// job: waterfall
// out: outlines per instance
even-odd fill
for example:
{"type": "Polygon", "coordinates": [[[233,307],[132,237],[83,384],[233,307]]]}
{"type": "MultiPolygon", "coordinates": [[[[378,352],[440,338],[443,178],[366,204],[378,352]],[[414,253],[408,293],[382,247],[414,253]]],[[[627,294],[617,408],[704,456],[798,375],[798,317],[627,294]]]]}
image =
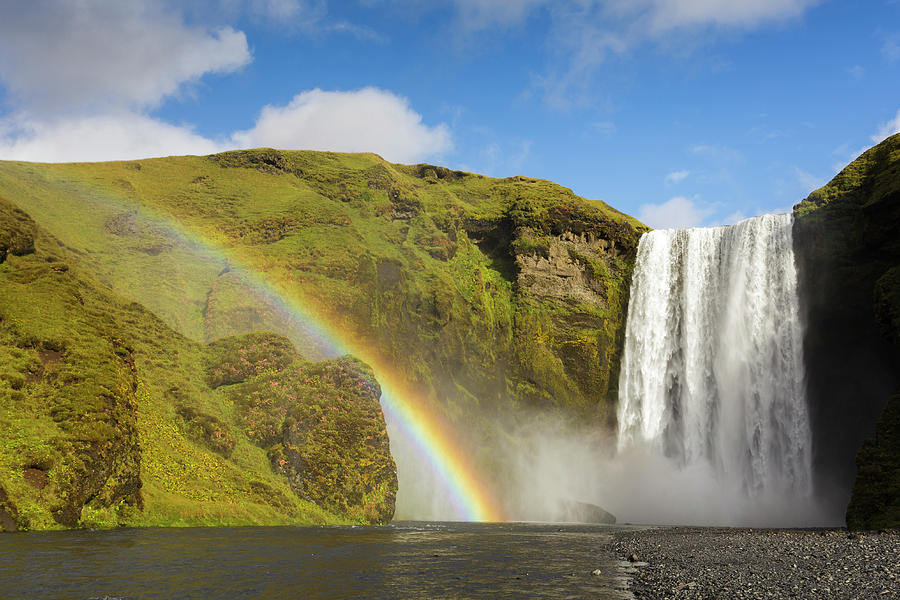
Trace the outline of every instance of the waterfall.
{"type": "Polygon", "coordinates": [[[735,493],[746,499],[798,499],[811,497],[811,433],[804,389],[802,330],[799,315],[790,215],[765,215],[725,227],[651,231],[640,239],[626,326],[626,338],[619,385],[618,448],[620,453],[639,446],[674,463],[680,470],[700,466],[711,471],[720,490],[735,493]]]}

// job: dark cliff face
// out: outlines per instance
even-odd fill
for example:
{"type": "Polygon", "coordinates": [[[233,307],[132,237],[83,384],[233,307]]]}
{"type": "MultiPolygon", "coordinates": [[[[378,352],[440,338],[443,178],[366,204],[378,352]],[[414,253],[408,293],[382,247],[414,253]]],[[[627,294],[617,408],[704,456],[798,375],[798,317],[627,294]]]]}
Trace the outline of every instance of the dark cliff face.
{"type": "Polygon", "coordinates": [[[851,529],[869,529],[894,528],[900,526],[900,394],[893,396],[885,407],[877,425],[875,436],[865,440],[857,455],[856,461],[858,468],[850,503],[847,509],[847,526],[851,529]]]}
{"type": "Polygon", "coordinates": [[[806,320],[805,353],[808,393],[814,436],[814,466],[818,493],[831,500],[837,509],[847,501],[856,472],[854,458],[865,437],[872,435],[885,403],[900,389],[900,349],[897,325],[900,312],[897,275],[900,264],[900,136],[894,136],[863,154],[825,186],[794,207],[794,238],[803,307],[806,320]]]}

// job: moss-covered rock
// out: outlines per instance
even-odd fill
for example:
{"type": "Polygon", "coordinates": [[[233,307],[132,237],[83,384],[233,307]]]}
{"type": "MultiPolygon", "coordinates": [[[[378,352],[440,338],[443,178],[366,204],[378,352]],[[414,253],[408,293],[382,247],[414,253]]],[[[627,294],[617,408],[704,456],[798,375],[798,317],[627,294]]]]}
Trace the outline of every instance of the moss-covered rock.
{"type": "Polygon", "coordinates": [[[288,384],[290,390],[304,396],[308,400],[290,406],[282,426],[280,442],[270,449],[269,456],[274,469],[288,477],[294,490],[300,495],[318,504],[368,523],[383,523],[392,520],[397,489],[397,472],[391,455],[383,417],[379,404],[380,390],[370,368],[351,357],[342,358],[308,367],[297,380],[288,384]],[[321,393],[323,385],[339,395],[321,393]]]}
{"type": "MultiPolygon", "coordinates": [[[[26,231],[29,243],[16,245],[0,266],[0,453],[0,530],[130,525],[295,524],[384,521],[392,515],[396,481],[374,379],[363,387],[330,375],[315,378],[287,408],[297,412],[326,405],[337,406],[357,393],[366,399],[366,424],[356,429],[384,442],[362,467],[360,453],[371,442],[350,436],[348,422],[340,440],[318,440],[317,446],[330,448],[329,461],[352,461],[360,468],[347,474],[347,481],[378,463],[390,477],[354,480],[340,503],[332,500],[343,492],[337,489],[301,495],[294,492],[280,465],[273,465],[254,433],[245,433],[245,417],[228,400],[228,389],[257,382],[294,382],[304,368],[312,374],[336,364],[349,371],[352,359],[320,365],[302,361],[288,339],[272,334],[255,334],[219,340],[208,346],[184,338],[139,304],[125,302],[83,270],[78,259],[19,210],[0,199],[0,215],[14,215],[17,231],[26,231]]],[[[119,225],[120,230],[140,234],[141,227],[119,225]]],[[[372,374],[357,364],[354,372],[372,374]]],[[[283,422],[273,425],[280,434],[283,422]]]]}
{"type": "Polygon", "coordinates": [[[34,252],[34,244],[35,224],[28,215],[0,197],[0,263],[4,262],[8,254],[22,256],[34,252]]]}
{"type": "Polygon", "coordinates": [[[884,336],[895,345],[900,345],[900,266],[896,266],[886,271],[876,282],[874,293],[874,308],[876,321],[884,336]]]}
{"type": "MultiPolygon", "coordinates": [[[[318,363],[307,363],[294,353],[290,361],[277,368],[270,367],[231,386],[225,392],[237,408],[245,435],[266,452],[273,470],[288,479],[291,488],[298,496],[355,521],[369,523],[383,523],[392,519],[397,489],[397,472],[390,450],[383,416],[379,402],[381,391],[369,367],[349,356],[318,363]]],[[[246,355],[260,354],[260,348],[278,348],[288,341],[275,335],[252,334],[221,340],[215,345],[247,350],[246,355]]]]}
{"type": "Polygon", "coordinates": [[[891,398],[882,413],[874,437],[865,440],[857,455],[857,473],[850,502],[847,509],[846,520],[849,529],[867,529],[896,528],[900,527],[900,393],[891,398]]]}
{"type": "Polygon", "coordinates": [[[278,372],[290,366],[297,358],[296,351],[289,340],[283,337],[266,333],[260,333],[224,338],[209,345],[208,381],[213,388],[223,385],[243,382],[253,376],[268,372],[278,372]]]}
{"type": "Polygon", "coordinates": [[[0,308],[0,485],[4,488],[6,520],[14,519],[18,529],[41,528],[56,523],[70,528],[80,524],[84,507],[114,510],[124,506],[141,506],[140,451],[136,428],[136,378],[133,352],[124,333],[93,295],[93,282],[61,263],[58,254],[35,251],[35,241],[43,239],[28,217],[0,199],[0,214],[13,215],[29,241],[13,246],[12,256],[0,266],[0,288],[4,300],[0,308]],[[29,252],[16,251],[28,245],[29,252]]]}
{"type": "Polygon", "coordinates": [[[10,500],[4,489],[0,486],[0,531],[9,532],[18,530],[18,516],[16,507],[10,500]]]}
{"type": "Polygon", "coordinates": [[[195,441],[203,444],[224,458],[228,458],[232,455],[236,441],[229,425],[216,417],[199,411],[189,406],[179,406],[176,411],[185,420],[185,430],[188,437],[195,441]]]}
{"type": "MultiPolygon", "coordinates": [[[[856,470],[852,459],[865,437],[871,436],[886,400],[900,389],[900,349],[897,325],[900,308],[897,275],[900,265],[900,135],[895,135],[861,155],[827,184],[794,207],[794,237],[802,299],[807,323],[804,346],[811,417],[813,422],[816,481],[819,492],[840,502],[847,500],[856,470]]],[[[864,490],[878,479],[866,476],[854,488],[855,499],[882,492],[864,490]]],[[[859,474],[866,473],[873,455],[868,449],[857,456],[859,474]]],[[[854,523],[865,523],[867,502],[859,501],[854,512],[854,523]]]]}

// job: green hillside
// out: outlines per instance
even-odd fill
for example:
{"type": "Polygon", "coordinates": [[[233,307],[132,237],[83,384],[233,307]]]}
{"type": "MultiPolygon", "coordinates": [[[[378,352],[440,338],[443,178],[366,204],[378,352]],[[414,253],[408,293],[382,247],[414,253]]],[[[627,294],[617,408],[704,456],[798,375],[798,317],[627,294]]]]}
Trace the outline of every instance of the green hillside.
{"type": "MultiPolygon", "coordinates": [[[[314,364],[335,352],[302,321],[288,318],[259,283],[322,316],[332,330],[424,392],[458,429],[482,441],[504,433],[490,416],[524,404],[574,416],[590,426],[612,423],[630,277],[641,224],[598,201],[588,201],[553,183],[521,177],[500,180],[427,165],[394,165],[374,155],[260,150],[114,163],[52,164],[0,162],[0,194],[5,212],[0,245],[9,257],[0,269],[3,302],[0,387],[4,411],[0,511],[21,527],[130,524],[181,524],[382,521],[392,516],[396,477],[378,404],[378,385],[365,365],[348,358],[314,364]],[[47,398],[68,403],[64,413],[41,403],[47,398]]],[[[480,445],[476,459],[497,475],[488,445],[480,445]]]]}
{"type": "Polygon", "coordinates": [[[114,163],[54,165],[0,162],[0,190],[73,250],[93,274],[126,298],[138,301],[192,340],[209,341],[225,335],[262,330],[285,331],[305,357],[316,357],[319,349],[302,329],[287,330],[232,271],[223,255],[214,256],[167,232],[167,223],[178,222],[192,235],[212,242],[292,296],[328,315],[326,319],[402,370],[407,379],[424,385],[438,395],[468,402],[506,405],[517,402],[563,406],[610,416],[633,257],[641,224],[598,201],[588,201],[553,183],[520,177],[499,180],[425,165],[392,165],[374,155],[254,150],[203,157],[185,157],[114,163]]]}
{"type": "Polygon", "coordinates": [[[0,530],[129,525],[183,525],[384,522],[392,518],[397,482],[378,399],[380,393],[368,367],[347,358],[312,364],[301,359],[287,339],[270,333],[230,337],[208,346],[183,337],[139,304],[121,299],[82,268],[79,252],[67,248],[4,198],[0,198],[0,521],[0,530]]]}

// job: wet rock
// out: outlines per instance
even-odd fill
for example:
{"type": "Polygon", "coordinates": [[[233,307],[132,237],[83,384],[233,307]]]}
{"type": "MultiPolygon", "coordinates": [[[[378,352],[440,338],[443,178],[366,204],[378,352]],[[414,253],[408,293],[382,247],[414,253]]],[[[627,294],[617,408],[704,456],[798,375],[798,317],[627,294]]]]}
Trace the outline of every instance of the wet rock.
{"type": "Polygon", "coordinates": [[[27,214],[0,199],[0,263],[3,263],[8,255],[23,256],[34,252],[35,224],[27,214]]]}
{"type": "Polygon", "coordinates": [[[17,512],[15,506],[10,502],[4,489],[0,486],[0,531],[12,532],[18,530],[17,523],[17,512]]]}
{"type": "Polygon", "coordinates": [[[562,510],[562,514],[558,520],[564,522],[611,524],[616,524],[616,517],[602,508],[596,505],[588,503],[566,499],[561,499],[560,503],[562,510]]]}

